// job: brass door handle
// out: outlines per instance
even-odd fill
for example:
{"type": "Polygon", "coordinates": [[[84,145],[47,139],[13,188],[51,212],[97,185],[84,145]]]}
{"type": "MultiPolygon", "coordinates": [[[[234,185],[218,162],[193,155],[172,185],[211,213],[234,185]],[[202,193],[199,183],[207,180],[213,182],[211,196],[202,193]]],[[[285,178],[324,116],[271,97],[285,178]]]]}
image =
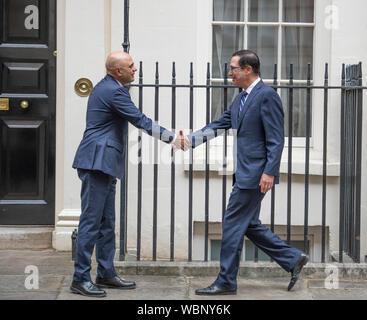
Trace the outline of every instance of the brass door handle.
{"type": "Polygon", "coordinates": [[[29,102],[25,100],[23,101],[21,101],[20,105],[23,110],[30,108],[29,107],[29,102]]]}

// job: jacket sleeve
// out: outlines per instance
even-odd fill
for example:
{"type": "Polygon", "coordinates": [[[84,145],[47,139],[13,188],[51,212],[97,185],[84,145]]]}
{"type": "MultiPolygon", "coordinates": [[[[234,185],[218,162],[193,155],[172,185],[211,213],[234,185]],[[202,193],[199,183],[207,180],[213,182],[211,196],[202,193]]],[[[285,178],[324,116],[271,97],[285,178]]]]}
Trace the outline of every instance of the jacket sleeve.
{"type": "Polygon", "coordinates": [[[193,148],[201,144],[206,142],[224,132],[223,130],[226,130],[232,128],[231,121],[231,112],[232,104],[229,109],[222,114],[219,119],[212,122],[206,126],[199,130],[187,136],[191,143],[193,148]],[[218,132],[219,130],[223,131],[218,132]]]}
{"type": "Polygon", "coordinates": [[[112,100],[112,107],[117,114],[128,121],[137,128],[142,129],[148,134],[153,137],[163,141],[167,143],[171,143],[176,135],[169,130],[165,128],[160,126],[142,113],[135,105],[132,101],[130,95],[128,91],[125,87],[120,87],[114,92],[112,100]]]}
{"type": "Polygon", "coordinates": [[[279,176],[279,171],[282,153],[284,145],[284,113],[281,99],[275,91],[271,89],[267,92],[264,95],[261,107],[261,117],[265,133],[265,143],[267,155],[267,162],[264,169],[264,173],[275,176],[279,176]]]}

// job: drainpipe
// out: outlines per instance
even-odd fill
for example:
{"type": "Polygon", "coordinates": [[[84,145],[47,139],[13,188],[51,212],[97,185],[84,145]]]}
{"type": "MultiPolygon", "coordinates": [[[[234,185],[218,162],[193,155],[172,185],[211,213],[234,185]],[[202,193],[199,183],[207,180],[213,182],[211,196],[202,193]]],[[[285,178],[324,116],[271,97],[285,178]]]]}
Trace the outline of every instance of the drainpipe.
{"type": "MultiPolygon", "coordinates": [[[[124,160],[125,164],[124,171],[124,175],[121,180],[120,201],[120,239],[119,243],[120,245],[119,260],[121,261],[125,260],[127,252],[127,198],[128,176],[128,132],[125,141],[125,158],[124,160]]],[[[124,0],[124,41],[122,45],[125,52],[129,52],[130,48],[129,35],[129,0],[124,0]]]]}

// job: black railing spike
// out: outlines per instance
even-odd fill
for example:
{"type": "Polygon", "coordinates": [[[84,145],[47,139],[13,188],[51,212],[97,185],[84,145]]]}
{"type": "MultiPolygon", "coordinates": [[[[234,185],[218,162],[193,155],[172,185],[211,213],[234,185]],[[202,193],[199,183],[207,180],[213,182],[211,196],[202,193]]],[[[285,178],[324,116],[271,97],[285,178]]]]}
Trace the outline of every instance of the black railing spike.
{"type": "Polygon", "coordinates": [[[139,78],[142,79],[143,77],[143,63],[144,62],[140,61],[139,70],[139,78]]]}
{"type": "Polygon", "coordinates": [[[328,84],[328,63],[325,63],[325,70],[324,81],[326,87],[328,84]]]}
{"type": "Polygon", "coordinates": [[[356,78],[356,66],[354,65],[352,65],[352,80],[355,80],[356,78]]]}
{"type": "Polygon", "coordinates": [[[356,66],[354,65],[352,65],[351,70],[351,79],[354,81],[356,78],[356,66]]]}
{"type": "Polygon", "coordinates": [[[293,71],[293,64],[290,64],[290,76],[289,81],[290,79],[290,84],[293,84],[293,76],[294,78],[293,71]]]}
{"type": "Polygon", "coordinates": [[[227,84],[228,76],[228,63],[225,63],[224,68],[224,83],[227,84]]]}
{"type": "Polygon", "coordinates": [[[159,64],[160,63],[156,62],[156,71],[155,76],[156,82],[159,78],[159,64]]]}
{"type": "Polygon", "coordinates": [[[274,85],[278,84],[277,83],[278,75],[278,66],[275,62],[274,67],[273,82],[274,85]]]}
{"type": "Polygon", "coordinates": [[[350,65],[347,65],[346,68],[346,81],[349,82],[350,80],[350,65]]]}
{"type": "Polygon", "coordinates": [[[175,62],[173,62],[172,67],[172,78],[175,79],[176,77],[176,69],[175,62]]]}
{"type": "MultiPolygon", "coordinates": [[[[354,73],[355,73],[354,71],[355,69],[353,65],[352,65],[350,66],[349,67],[349,75],[351,83],[353,82],[354,78],[354,73]]],[[[352,83],[351,85],[353,85],[352,83]]]]}
{"type": "Polygon", "coordinates": [[[193,77],[193,62],[190,62],[190,78],[192,81],[193,77]]]}
{"type": "Polygon", "coordinates": [[[210,64],[208,61],[207,66],[207,80],[209,80],[211,75],[210,74],[210,64]]]}
{"type": "Polygon", "coordinates": [[[359,79],[362,79],[362,62],[359,62],[359,76],[358,74],[359,79]]]}

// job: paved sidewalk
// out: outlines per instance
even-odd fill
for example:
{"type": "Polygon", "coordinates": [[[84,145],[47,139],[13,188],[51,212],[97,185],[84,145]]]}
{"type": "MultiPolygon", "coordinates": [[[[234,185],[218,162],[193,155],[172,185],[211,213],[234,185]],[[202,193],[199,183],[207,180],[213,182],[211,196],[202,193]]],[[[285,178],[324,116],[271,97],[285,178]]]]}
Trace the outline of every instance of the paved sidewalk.
{"type": "MultiPolygon", "coordinates": [[[[195,289],[207,286],[213,281],[215,277],[179,276],[172,276],[128,275],[127,279],[136,281],[137,289],[127,291],[108,289],[106,300],[218,300],[328,300],[338,299],[349,300],[367,300],[367,280],[339,280],[338,289],[325,289],[324,279],[305,279],[301,278],[291,292],[287,291],[289,277],[268,278],[264,279],[244,277],[238,279],[238,292],[236,296],[221,296],[215,297],[195,296],[195,289]]],[[[0,250],[0,300],[89,300],[97,298],[89,298],[71,293],[69,288],[72,280],[73,268],[70,252],[56,252],[52,250],[40,251],[8,251],[0,250]],[[37,266],[39,273],[39,289],[26,290],[27,276],[34,275],[34,272],[26,274],[25,270],[27,266],[37,266]]],[[[92,277],[94,280],[96,273],[96,263],[92,267],[92,277]]]]}

